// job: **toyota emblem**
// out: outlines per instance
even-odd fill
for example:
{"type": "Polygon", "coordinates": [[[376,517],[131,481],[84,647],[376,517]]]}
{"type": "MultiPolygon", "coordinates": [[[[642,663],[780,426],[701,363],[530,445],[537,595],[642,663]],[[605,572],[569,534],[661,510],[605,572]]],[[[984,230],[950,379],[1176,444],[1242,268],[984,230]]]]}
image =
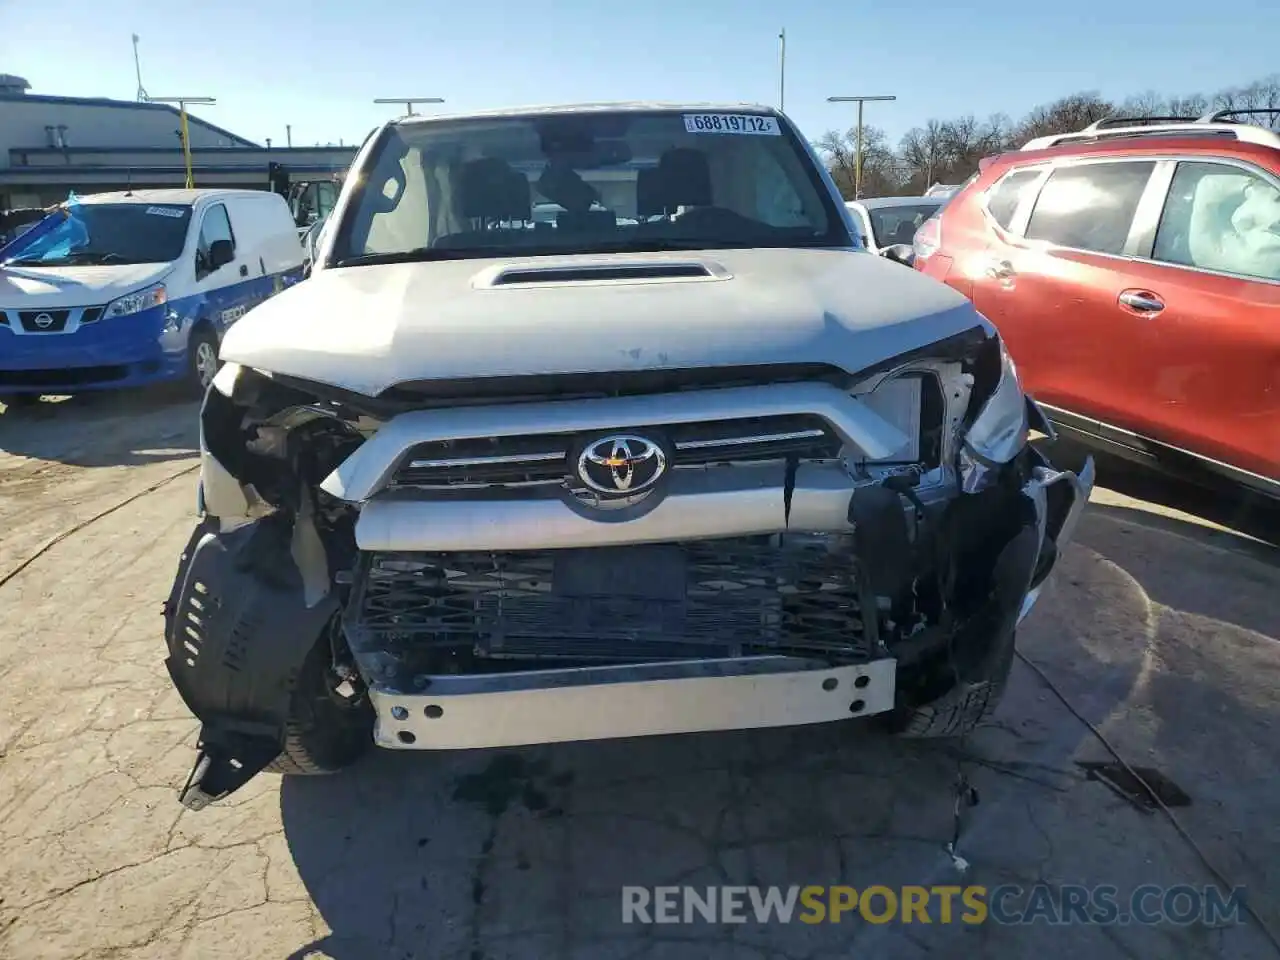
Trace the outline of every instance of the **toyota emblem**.
{"type": "Polygon", "coordinates": [[[667,458],[661,447],[655,442],[636,435],[611,435],[588,443],[577,460],[577,472],[584,485],[602,495],[614,497],[637,495],[652,488],[664,475],[667,465],[667,458]]]}
{"type": "Polygon", "coordinates": [[[54,318],[49,313],[40,313],[35,317],[33,321],[38,328],[45,329],[51,326],[54,322],[54,318]]]}

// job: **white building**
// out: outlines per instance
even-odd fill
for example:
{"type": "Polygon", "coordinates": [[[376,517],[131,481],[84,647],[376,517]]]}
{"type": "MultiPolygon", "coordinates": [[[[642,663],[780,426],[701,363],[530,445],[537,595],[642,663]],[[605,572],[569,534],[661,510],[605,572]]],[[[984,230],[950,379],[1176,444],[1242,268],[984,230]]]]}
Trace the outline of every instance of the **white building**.
{"type": "MultiPolygon", "coordinates": [[[[0,73],[0,207],[43,206],[66,198],[69,191],[85,193],[140,187],[183,186],[186,177],[178,109],[169,104],[31,94],[24,79],[0,73]]],[[[356,147],[265,147],[188,113],[188,126],[196,186],[232,186],[271,189],[271,164],[279,164],[294,181],[326,179],[345,171],[356,151],[356,147]]]]}

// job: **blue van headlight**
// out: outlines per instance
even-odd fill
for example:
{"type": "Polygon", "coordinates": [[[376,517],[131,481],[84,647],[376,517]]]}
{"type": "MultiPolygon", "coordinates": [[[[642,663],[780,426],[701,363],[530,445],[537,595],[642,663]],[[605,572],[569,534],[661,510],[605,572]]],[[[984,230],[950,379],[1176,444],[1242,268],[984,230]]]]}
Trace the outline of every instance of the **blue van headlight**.
{"type": "Polygon", "coordinates": [[[102,319],[110,319],[116,317],[134,314],[150,308],[164,304],[167,300],[167,291],[164,283],[158,283],[151,286],[116,299],[110,302],[105,309],[102,319]]]}

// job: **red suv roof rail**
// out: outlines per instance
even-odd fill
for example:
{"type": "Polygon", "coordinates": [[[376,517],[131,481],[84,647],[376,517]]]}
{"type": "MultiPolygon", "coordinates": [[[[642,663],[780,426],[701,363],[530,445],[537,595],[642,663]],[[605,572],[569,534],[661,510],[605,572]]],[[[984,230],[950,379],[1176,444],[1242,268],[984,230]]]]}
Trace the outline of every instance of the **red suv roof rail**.
{"type": "Polygon", "coordinates": [[[1280,107],[1216,111],[1194,119],[1162,117],[1136,118],[1110,117],[1101,119],[1075,132],[1054,134],[1031,139],[1021,147],[1022,151],[1039,150],[1070,143],[1098,143],[1112,140],[1154,137],[1186,137],[1226,138],[1280,149],[1280,134],[1263,127],[1230,119],[1231,117],[1259,113],[1280,115],[1280,107]]]}

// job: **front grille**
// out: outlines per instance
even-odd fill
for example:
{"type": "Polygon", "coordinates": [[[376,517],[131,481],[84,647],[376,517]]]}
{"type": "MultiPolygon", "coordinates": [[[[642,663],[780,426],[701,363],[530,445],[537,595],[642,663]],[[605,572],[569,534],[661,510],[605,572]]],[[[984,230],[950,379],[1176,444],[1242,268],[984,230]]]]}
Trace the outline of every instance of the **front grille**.
{"type": "Polygon", "coordinates": [[[19,311],[18,314],[20,322],[24,330],[29,333],[55,333],[62,332],[66,326],[70,311],[64,310],[32,311],[19,311]]]}
{"type": "MultiPolygon", "coordinates": [[[[514,437],[479,438],[426,443],[415,446],[392,477],[393,487],[456,488],[550,484],[562,483],[573,471],[572,455],[581,438],[575,434],[554,433],[514,437]]],[[[824,419],[810,415],[791,415],[682,424],[616,428],[667,442],[675,467],[705,466],[711,463],[774,460],[790,457],[807,460],[833,459],[839,455],[841,443],[824,419]]],[[[602,436],[612,431],[597,431],[591,436],[602,436]]]]}
{"type": "Polygon", "coordinates": [[[869,658],[875,634],[864,621],[864,609],[874,615],[874,600],[864,602],[855,563],[843,538],[789,534],[782,537],[754,537],[576,550],[432,554],[369,554],[347,617],[355,650],[385,650],[417,660],[421,671],[439,671],[441,662],[457,663],[457,658],[568,660],[582,662],[634,662],[776,654],[822,657],[845,663],[869,658]]]}
{"type": "Polygon", "coordinates": [[[0,371],[0,386],[19,387],[72,387],[125,379],[129,373],[129,367],[120,365],[108,366],[0,371]]]}

